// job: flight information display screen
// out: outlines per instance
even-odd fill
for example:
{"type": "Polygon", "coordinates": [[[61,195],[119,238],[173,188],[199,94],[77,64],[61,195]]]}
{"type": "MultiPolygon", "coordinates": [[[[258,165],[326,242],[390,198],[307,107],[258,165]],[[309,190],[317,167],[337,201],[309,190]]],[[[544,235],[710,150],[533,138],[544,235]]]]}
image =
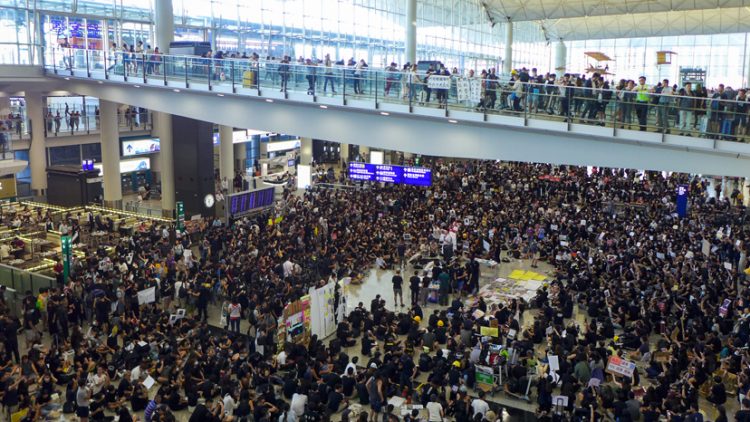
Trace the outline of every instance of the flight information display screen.
{"type": "Polygon", "coordinates": [[[233,217],[237,217],[255,210],[273,205],[274,201],[275,191],[274,187],[257,190],[244,192],[228,196],[229,210],[229,215],[233,217]]]}
{"type": "Polygon", "coordinates": [[[420,186],[431,186],[432,182],[431,170],[426,168],[418,167],[407,167],[392,165],[388,165],[372,164],[356,162],[349,162],[349,177],[353,180],[372,181],[420,186]]]}

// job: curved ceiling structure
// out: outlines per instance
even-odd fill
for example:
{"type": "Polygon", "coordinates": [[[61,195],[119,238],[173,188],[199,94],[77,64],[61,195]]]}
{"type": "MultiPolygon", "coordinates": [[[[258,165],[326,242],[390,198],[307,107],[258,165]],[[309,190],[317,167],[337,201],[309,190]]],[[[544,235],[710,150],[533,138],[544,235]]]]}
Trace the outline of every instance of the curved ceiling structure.
{"type": "Polygon", "coordinates": [[[561,39],[572,40],[681,35],[696,35],[726,33],[750,32],[750,0],[485,0],[484,5],[495,21],[503,22],[509,19],[514,22],[529,21],[537,22],[549,40],[561,39]]]}

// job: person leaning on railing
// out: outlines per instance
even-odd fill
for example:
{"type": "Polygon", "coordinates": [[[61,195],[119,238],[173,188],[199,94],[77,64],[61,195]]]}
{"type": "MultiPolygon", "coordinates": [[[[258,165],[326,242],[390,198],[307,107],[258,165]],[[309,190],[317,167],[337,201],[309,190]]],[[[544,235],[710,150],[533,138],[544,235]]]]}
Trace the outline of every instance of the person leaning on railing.
{"type": "Polygon", "coordinates": [[[695,95],[692,89],[692,85],[690,82],[686,82],[684,87],[679,92],[679,96],[677,99],[679,122],[678,130],[680,135],[692,136],[691,133],[694,130],[696,102],[694,96],[695,95]]]}

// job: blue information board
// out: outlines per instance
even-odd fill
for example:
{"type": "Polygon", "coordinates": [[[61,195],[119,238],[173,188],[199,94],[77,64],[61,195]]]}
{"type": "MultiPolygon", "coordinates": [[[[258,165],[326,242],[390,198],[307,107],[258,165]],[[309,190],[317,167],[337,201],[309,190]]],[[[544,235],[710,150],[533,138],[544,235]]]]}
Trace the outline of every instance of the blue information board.
{"type": "Polygon", "coordinates": [[[229,204],[228,214],[233,217],[237,217],[257,209],[273,205],[274,202],[275,188],[271,187],[254,191],[248,191],[235,194],[228,196],[227,200],[229,204]]]}
{"type": "Polygon", "coordinates": [[[677,187],[676,206],[676,211],[680,218],[685,218],[687,215],[687,209],[689,190],[689,185],[680,185],[677,187]]]}
{"type": "Polygon", "coordinates": [[[392,165],[382,165],[354,162],[349,162],[349,177],[353,180],[372,181],[420,186],[431,186],[432,182],[431,170],[419,167],[407,167],[392,165]]]}

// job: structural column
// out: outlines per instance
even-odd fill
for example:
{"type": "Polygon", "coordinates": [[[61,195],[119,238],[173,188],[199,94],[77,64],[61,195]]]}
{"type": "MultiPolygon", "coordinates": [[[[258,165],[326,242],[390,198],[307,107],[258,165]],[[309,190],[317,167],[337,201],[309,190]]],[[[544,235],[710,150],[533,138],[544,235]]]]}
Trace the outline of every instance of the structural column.
{"type": "Polygon", "coordinates": [[[29,154],[29,163],[31,170],[31,186],[34,196],[40,197],[46,195],[47,184],[46,167],[47,163],[45,139],[44,104],[44,98],[40,93],[26,92],[25,101],[26,99],[27,117],[29,118],[31,127],[31,140],[29,154]]]}
{"type": "Polygon", "coordinates": [[[172,0],[155,0],[155,23],[156,27],[155,34],[155,47],[159,47],[160,51],[164,54],[169,53],[169,45],[174,39],[174,16],[172,0]]]}
{"type": "Polygon", "coordinates": [[[406,27],[406,42],[405,46],[406,52],[406,61],[412,64],[416,64],[417,34],[417,0],[406,0],[407,4],[406,27]]]}
{"type": "Polygon", "coordinates": [[[231,188],[234,176],[234,158],[233,135],[234,130],[232,126],[219,125],[220,143],[220,149],[219,168],[220,178],[222,182],[222,186],[226,186],[231,192],[231,188]]]}
{"type": "Polygon", "coordinates": [[[160,146],[159,161],[161,188],[161,205],[163,217],[172,217],[175,209],[175,182],[174,173],[172,123],[172,119],[171,115],[161,112],[152,112],[154,132],[160,140],[160,146]]]}
{"type": "Polygon", "coordinates": [[[303,137],[299,139],[301,143],[300,152],[300,164],[305,165],[311,165],[313,158],[313,142],[312,138],[303,137]]]}
{"type": "Polygon", "coordinates": [[[512,48],[513,40],[513,23],[509,18],[506,23],[506,28],[505,51],[503,66],[503,74],[510,74],[513,69],[512,60],[512,56],[513,52],[512,48]]]}
{"type": "Polygon", "coordinates": [[[245,174],[246,170],[246,164],[247,154],[246,143],[239,143],[233,145],[235,166],[235,171],[240,173],[245,174]]]}
{"type": "Polygon", "coordinates": [[[100,106],[101,147],[103,171],[103,179],[104,201],[105,206],[116,208],[122,208],[122,195],[120,171],[120,145],[117,115],[117,104],[112,102],[100,99],[100,106]]]}
{"type": "Polygon", "coordinates": [[[340,156],[341,160],[345,163],[349,163],[349,144],[345,143],[340,143],[340,156]]]}
{"type": "Polygon", "coordinates": [[[556,45],[555,56],[555,71],[558,75],[566,73],[567,52],[567,48],[565,44],[561,38],[556,45]]]}

